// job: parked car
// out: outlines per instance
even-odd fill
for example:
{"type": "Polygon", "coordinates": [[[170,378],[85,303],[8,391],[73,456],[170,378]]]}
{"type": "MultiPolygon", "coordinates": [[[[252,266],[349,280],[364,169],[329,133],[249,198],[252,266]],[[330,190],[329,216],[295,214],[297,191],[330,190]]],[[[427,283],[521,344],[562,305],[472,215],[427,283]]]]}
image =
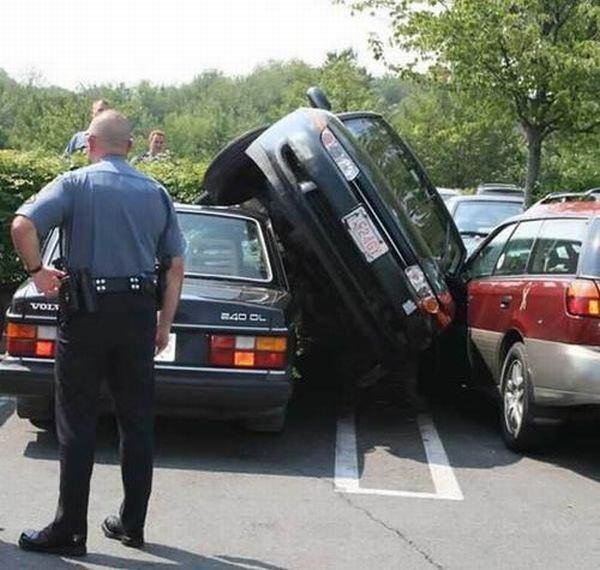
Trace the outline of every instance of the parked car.
{"type": "Polygon", "coordinates": [[[535,205],[554,203],[570,202],[577,201],[600,201],[600,189],[593,189],[583,192],[557,192],[548,194],[538,201],[535,205]]]}
{"type": "Polygon", "coordinates": [[[303,310],[303,328],[321,344],[330,345],[331,359],[340,354],[345,366],[342,375],[347,384],[361,386],[377,381],[390,371],[413,366],[421,353],[453,320],[455,309],[452,288],[466,255],[462,240],[441,197],[413,153],[382,116],[369,112],[333,114],[324,108],[301,108],[268,127],[247,133],[223,149],[208,168],[203,185],[215,204],[234,204],[256,199],[269,213],[276,232],[285,249],[287,266],[303,310]]]}
{"type": "Polygon", "coordinates": [[[505,195],[472,195],[450,198],[446,203],[463,240],[468,254],[474,250],[484,237],[488,235],[494,227],[506,219],[523,212],[524,206],[522,198],[505,195]]]}
{"type": "MultiPolygon", "coordinates": [[[[187,247],[185,257],[185,276],[181,301],[174,321],[169,345],[156,359],[155,370],[158,413],[168,415],[188,415],[241,420],[250,429],[261,431],[279,431],[283,428],[287,404],[292,392],[291,370],[294,347],[292,298],[270,223],[265,217],[238,209],[175,205],[187,247]]],[[[0,392],[16,395],[18,415],[43,426],[52,418],[53,382],[53,359],[56,335],[57,301],[40,295],[30,278],[16,291],[6,315],[5,343],[7,351],[0,361],[0,392]]],[[[57,231],[46,242],[42,257],[46,265],[58,256],[57,231]]],[[[103,396],[103,408],[110,407],[106,392],[103,396]]]]}
{"type": "Polygon", "coordinates": [[[492,182],[494,183],[482,183],[477,186],[476,195],[509,195],[524,198],[524,190],[514,184],[500,183],[492,182]]]}
{"type": "Polygon", "coordinates": [[[591,201],[544,204],[532,207],[520,217],[501,223],[467,263],[467,282],[468,303],[467,318],[469,350],[473,367],[481,373],[490,375],[500,393],[502,434],[508,446],[518,450],[528,449],[540,443],[570,410],[584,406],[600,404],[600,203],[591,201]]]}
{"type": "Polygon", "coordinates": [[[444,201],[446,201],[450,198],[461,195],[461,192],[459,190],[447,188],[439,187],[437,187],[438,194],[441,196],[444,201]]]}

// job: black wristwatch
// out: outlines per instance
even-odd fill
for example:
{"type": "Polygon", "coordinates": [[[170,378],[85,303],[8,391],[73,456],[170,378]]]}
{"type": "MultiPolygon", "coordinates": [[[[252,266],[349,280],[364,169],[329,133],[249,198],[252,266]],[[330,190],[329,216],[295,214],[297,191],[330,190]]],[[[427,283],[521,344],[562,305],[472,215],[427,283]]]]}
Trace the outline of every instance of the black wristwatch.
{"type": "Polygon", "coordinates": [[[40,271],[41,271],[43,267],[43,263],[40,263],[38,266],[32,269],[26,269],[27,274],[31,276],[36,274],[40,271]]]}

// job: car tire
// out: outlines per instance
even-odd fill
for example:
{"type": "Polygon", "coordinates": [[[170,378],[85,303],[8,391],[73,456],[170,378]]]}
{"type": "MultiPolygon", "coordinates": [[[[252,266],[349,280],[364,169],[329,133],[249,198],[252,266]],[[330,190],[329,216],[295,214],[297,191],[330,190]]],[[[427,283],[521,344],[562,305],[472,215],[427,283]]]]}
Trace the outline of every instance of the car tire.
{"type": "Polygon", "coordinates": [[[502,367],[500,388],[501,392],[501,409],[500,420],[503,439],[507,447],[515,451],[529,451],[541,446],[548,441],[553,430],[551,426],[536,425],[536,418],[537,412],[533,397],[533,386],[527,353],[524,343],[516,342],[508,351],[502,367]]]}
{"type": "Polygon", "coordinates": [[[257,433],[270,433],[274,434],[281,433],[285,427],[286,417],[286,408],[284,410],[275,414],[245,419],[242,423],[243,427],[245,430],[257,433]]]}
{"type": "Polygon", "coordinates": [[[29,396],[17,396],[16,401],[16,408],[17,416],[24,419],[28,419],[31,423],[37,427],[41,427],[43,425],[54,426],[54,407],[52,398],[29,396]]]}
{"type": "Polygon", "coordinates": [[[35,427],[43,431],[51,432],[55,432],[55,421],[52,419],[37,419],[29,418],[29,422],[35,427]]]}

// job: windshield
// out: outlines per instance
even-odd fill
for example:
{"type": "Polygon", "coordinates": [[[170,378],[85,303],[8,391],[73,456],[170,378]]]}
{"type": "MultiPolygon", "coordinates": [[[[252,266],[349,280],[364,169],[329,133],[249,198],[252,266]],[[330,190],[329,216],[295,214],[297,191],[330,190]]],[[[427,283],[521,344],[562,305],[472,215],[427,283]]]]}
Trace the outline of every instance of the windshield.
{"type": "Polygon", "coordinates": [[[461,233],[480,235],[486,235],[490,233],[493,228],[509,217],[520,214],[523,210],[523,205],[517,202],[497,201],[464,201],[458,203],[453,215],[455,223],[461,233]]]}
{"type": "Polygon", "coordinates": [[[392,214],[395,221],[404,235],[410,240],[420,258],[435,258],[443,272],[452,272],[456,267],[461,255],[461,247],[458,237],[453,235],[450,218],[442,203],[438,204],[430,193],[421,174],[421,170],[416,161],[391,128],[380,117],[354,117],[343,120],[345,125],[355,137],[377,166],[386,183],[377,186],[378,194],[392,214]],[[407,216],[412,223],[408,223],[407,216]]]}
{"type": "Polygon", "coordinates": [[[178,212],[179,222],[186,245],[185,260],[185,274],[191,276],[196,276],[268,282],[272,279],[272,273],[260,225],[254,220],[240,216],[200,213],[178,212]]]}

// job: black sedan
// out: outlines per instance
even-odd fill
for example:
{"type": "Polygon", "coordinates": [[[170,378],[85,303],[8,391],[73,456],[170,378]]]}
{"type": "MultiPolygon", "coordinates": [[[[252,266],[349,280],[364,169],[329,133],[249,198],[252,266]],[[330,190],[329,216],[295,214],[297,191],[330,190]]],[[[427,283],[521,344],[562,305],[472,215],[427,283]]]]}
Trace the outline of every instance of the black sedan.
{"type": "MultiPolygon", "coordinates": [[[[259,431],[279,431],[283,428],[288,401],[292,393],[291,372],[294,349],[292,299],[273,232],[267,218],[241,209],[177,205],[177,212],[187,246],[185,257],[185,277],[181,301],[173,324],[169,345],[156,359],[155,369],[158,413],[166,415],[186,415],[241,420],[247,428],[259,431]]],[[[52,419],[53,401],[53,361],[58,305],[56,300],[45,298],[36,289],[32,281],[28,280],[16,291],[6,315],[5,343],[6,351],[0,361],[0,392],[16,395],[18,415],[42,426],[52,419]]],[[[49,263],[58,256],[57,234],[48,238],[44,251],[44,262],[49,263]]],[[[104,407],[109,408],[107,392],[104,407]]]]}

